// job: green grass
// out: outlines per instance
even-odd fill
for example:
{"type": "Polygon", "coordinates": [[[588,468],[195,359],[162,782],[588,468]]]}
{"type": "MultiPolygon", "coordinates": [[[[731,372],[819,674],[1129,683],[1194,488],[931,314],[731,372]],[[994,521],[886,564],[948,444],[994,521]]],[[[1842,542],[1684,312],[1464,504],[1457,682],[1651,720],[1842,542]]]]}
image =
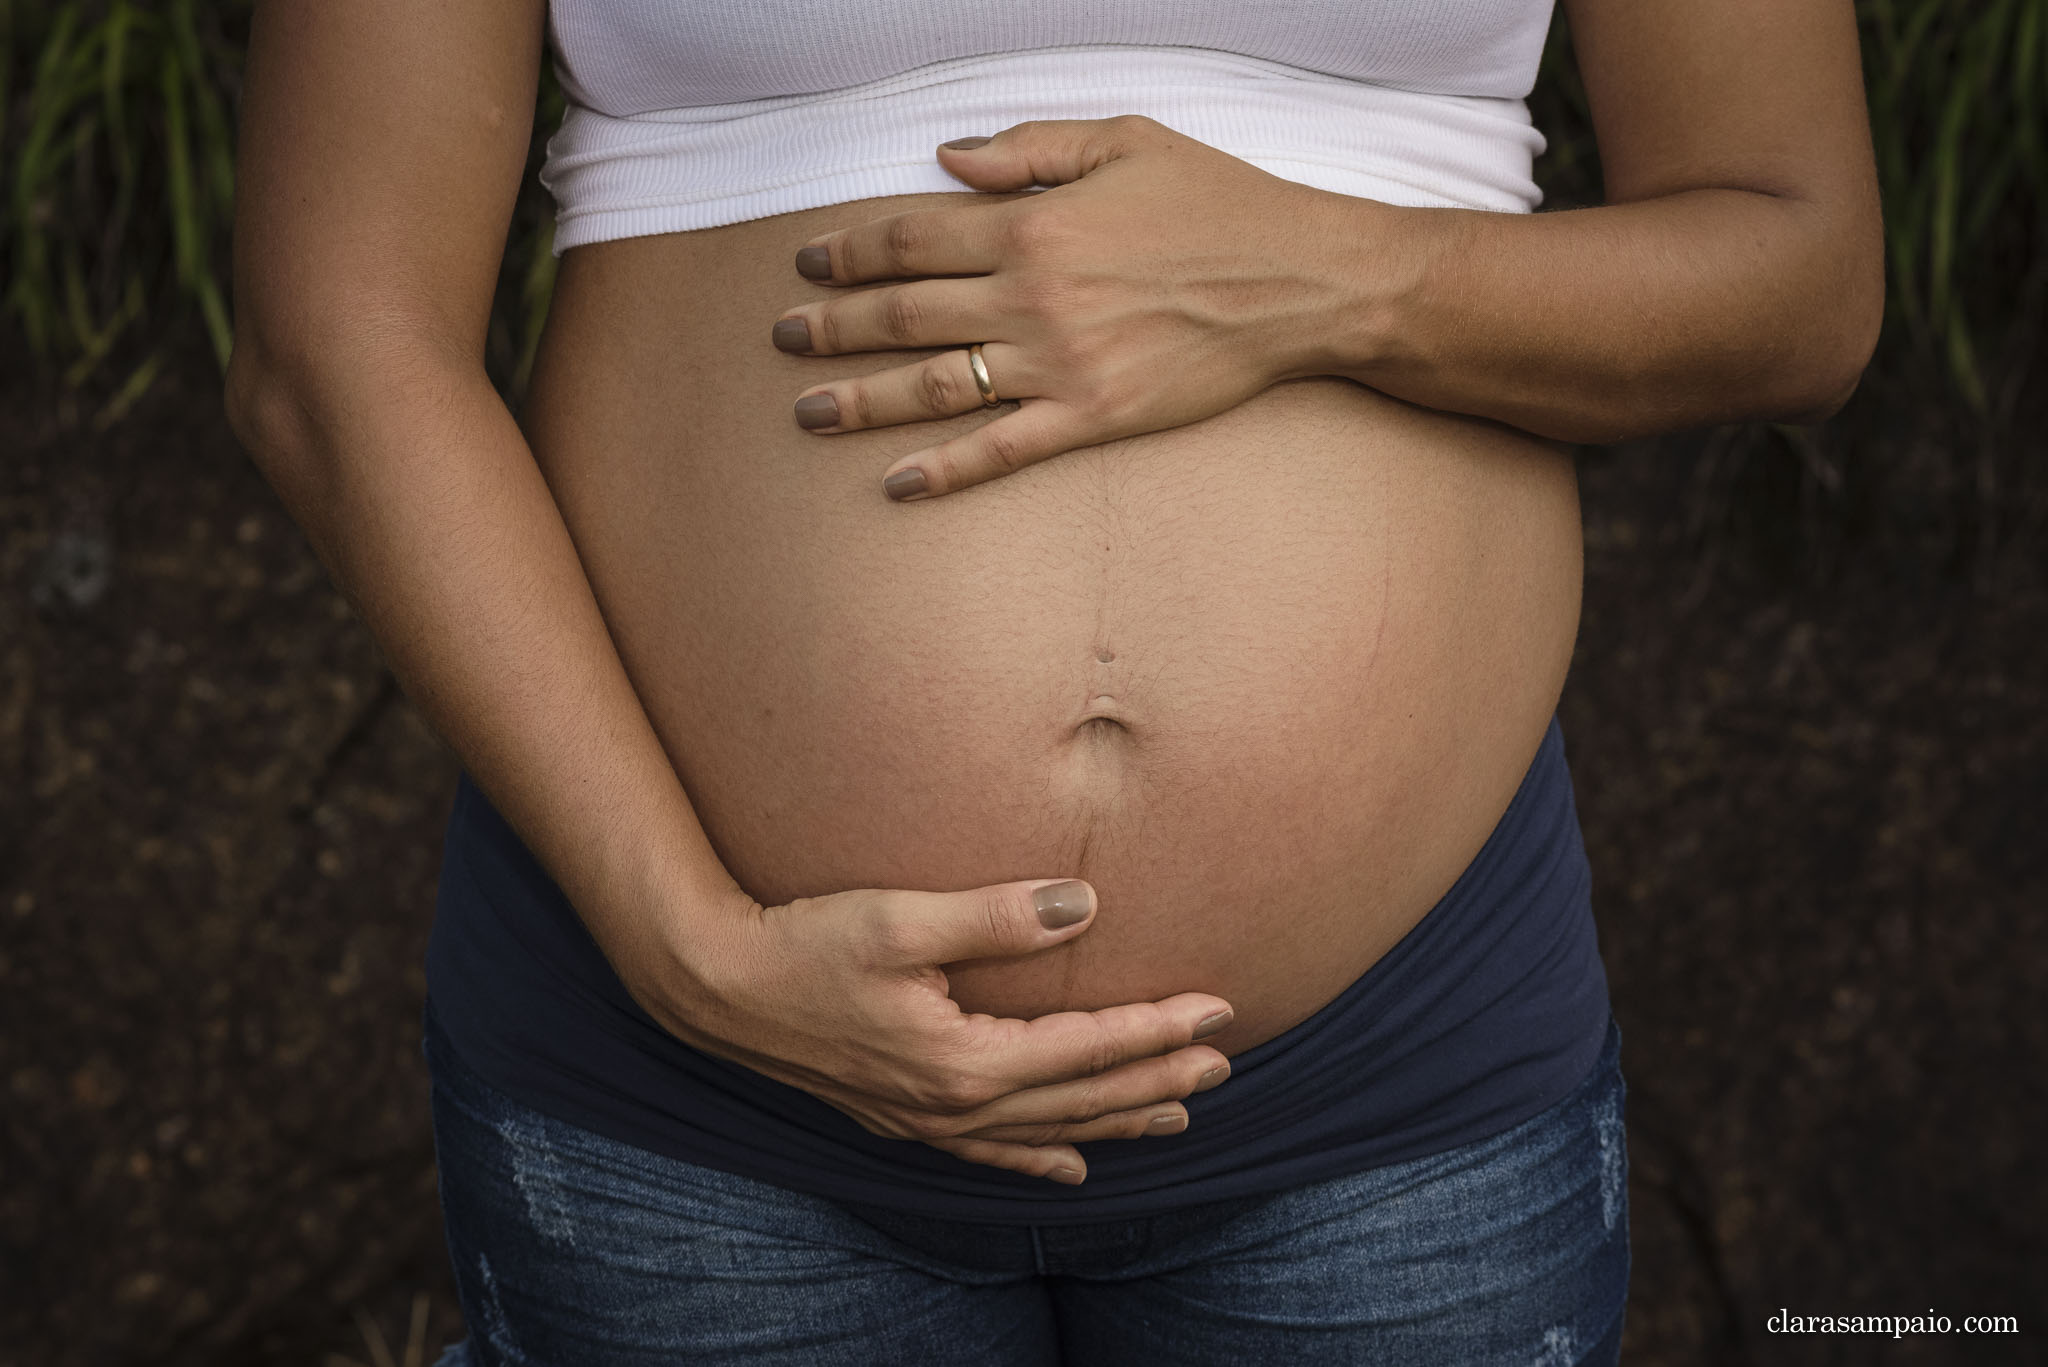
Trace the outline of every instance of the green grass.
{"type": "MultiPolygon", "coordinates": [[[[1857,0],[1888,240],[1888,326],[1854,413],[1811,434],[1765,427],[1714,434],[1723,465],[1775,461],[1807,472],[1801,507],[1830,502],[1847,522],[1933,494],[1947,554],[1981,557],[2001,537],[2045,529],[2043,477],[2032,469],[2021,442],[2048,281],[2048,0],[1857,0]],[[1873,475],[1865,444],[1880,439],[1907,452],[1873,475]]],[[[230,341],[228,241],[233,191],[233,132],[249,0],[0,0],[0,164],[7,180],[0,222],[0,323],[17,333],[46,375],[89,400],[97,427],[120,420],[189,338],[201,338],[224,367],[230,341]]],[[[554,277],[551,203],[531,172],[564,104],[550,67],[544,73],[531,161],[513,224],[488,342],[487,366],[509,398],[523,391],[554,277]]],[[[1552,143],[1538,170],[1553,203],[1599,202],[1598,162],[1561,17],[1532,107],[1552,143]]]]}
{"type": "Polygon", "coordinates": [[[98,379],[118,353],[126,364],[100,411],[101,425],[118,417],[150,383],[169,354],[162,345],[135,356],[120,345],[165,323],[197,320],[223,366],[231,337],[223,246],[231,219],[233,188],[232,100],[239,76],[235,50],[217,29],[208,29],[194,0],[173,0],[147,7],[119,0],[95,6],[41,4],[31,0],[0,0],[0,165],[7,168],[6,213],[0,224],[0,255],[8,271],[0,304],[39,360],[62,365],[65,384],[74,389],[98,379]]]}

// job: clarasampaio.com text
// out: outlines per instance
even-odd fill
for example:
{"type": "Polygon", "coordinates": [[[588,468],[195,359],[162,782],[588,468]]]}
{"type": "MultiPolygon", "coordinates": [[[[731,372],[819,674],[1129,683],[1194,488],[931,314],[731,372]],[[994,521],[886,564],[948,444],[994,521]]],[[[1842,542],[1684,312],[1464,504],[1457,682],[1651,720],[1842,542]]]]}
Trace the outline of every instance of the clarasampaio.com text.
{"type": "Polygon", "coordinates": [[[2016,1317],[1971,1315],[1956,1320],[1930,1310],[1924,1315],[1795,1315],[1782,1308],[1767,1321],[1767,1331],[1774,1333],[1819,1333],[1888,1334],[1897,1339],[1909,1334],[1944,1333],[2019,1333],[2016,1317]]]}

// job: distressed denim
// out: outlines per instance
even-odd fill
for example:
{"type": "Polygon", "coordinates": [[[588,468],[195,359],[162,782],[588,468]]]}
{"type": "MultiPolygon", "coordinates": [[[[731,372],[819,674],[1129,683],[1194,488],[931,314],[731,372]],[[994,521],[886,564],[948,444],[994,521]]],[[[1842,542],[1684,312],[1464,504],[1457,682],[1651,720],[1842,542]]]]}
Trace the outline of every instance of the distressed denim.
{"type": "Polygon", "coordinates": [[[1629,1268],[1627,1176],[1619,1029],[1612,1023],[1596,1066],[1567,1098],[1515,1128],[1447,1152],[1261,1196],[1195,1205],[1153,1218],[1087,1224],[993,1225],[911,1215],[817,1197],[625,1145],[523,1106],[486,1085],[430,1032],[427,1041],[442,1209],[470,1337],[447,1350],[436,1367],[648,1367],[658,1364],[966,1364],[972,1367],[1116,1367],[1162,1363],[1240,1367],[1269,1363],[1551,1367],[1617,1362],[1629,1268]]]}

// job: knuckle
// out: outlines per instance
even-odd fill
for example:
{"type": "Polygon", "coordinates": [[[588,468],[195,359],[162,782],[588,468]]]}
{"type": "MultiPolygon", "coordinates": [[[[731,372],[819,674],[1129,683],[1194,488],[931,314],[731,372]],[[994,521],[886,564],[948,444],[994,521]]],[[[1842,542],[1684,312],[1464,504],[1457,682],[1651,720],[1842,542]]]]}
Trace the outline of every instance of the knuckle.
{"type": "Polygon", "coordinates": [[[878,899],[870,905],[865,946],[872,964],[895,966],[917,961],[921,940],[915,921],[887,899],[878,899]]]}
{"type": "Polygon", "coordinates": [[[1119,1115],[1113,1119],[1104,1119],[1104,1125],[1099,1129],[1105,1137],[1112,1137],[1112,1140],[1142,1140],[1145,1135],[1145,1126],[1150,1121],[1142,1112],[1137,1115],[1119,1115]]]}
{"type": "Polygon", "coordinates": [[[856,383],[841,391],[837,397],[842,416],[840,426],[874,427],[881,424],[881,415],[877,406],[876,398],[869,385],[862,383],[856,383]]]}
{"type": "Polygon", "coordinates": [[[1063,1123],[1077,1125],[1099,1120],[1110,1110],[1110,1103],[1105,1094],[1105,1089],[1097,1082],[1090,1080],[1077,1088],[1073,1100],[1064,1107],[1062,1117],[1063,1123]]]}
{"type": "Polygon", "coordinates": [[[848,233],[829,245],[828,254],[833,270],[832,279],[836,281],[860,280],[870,254],[860,239],[861,233],[848,233]]]}
{"type": "MultiPolygon", "coordinates": [[[[1118,1037],[1112,1029],[1098,1020],[1086,1044],[1085,1055],[1090,1075],[1099,1075],[1118,1065],[1123,1053],[1118,1037]]],[[[1092,1102],[1099,1096],[1099,1088],[1091,1087],[1088,1094],[1092,1102]]]]}
{"type": "Polygon", "coordinates": [[[886,222],[881,235],[881,245],[892,266],[903,264],[916,255],[929,243],[931,235],[927,224],[917,215],[900,215],[886,222]]]}
{"type": "Polygon", "coordinates": [[[837,309],[829,304],[812,312],[808,320],[812,343],[812,351],[818,353],[836,352],[839,348],[840,326],[837,309]]]}
{"type": "Polygon", "coordinates": [[[1013,214],[1007,225],[1008,246],[1018,255],[1029,256],[1055,252],[1066,239],[1067,229],[1061,216],[1054,211],[1042,208],[1034,208],[1013,214]]]}
{"type": "Polygon", "coordinates": [[[927,1109],[945,1116],[954,1117],[976,1109],[992,1098],[988,1096],[985,1084],[967,1076],[955,1074],[936,1080],[926,1087],[927,1109]]]}
{"type": "Polygon", "coordinates": [[[1004,429],[1010,425],[998,423],[983,429],[980,446],[990,465],[1003,472],[1008,473],[1021,469],[1028,461],[1024,445],[1015,435],[1004,429]]]}
{"type": "Polygon", "coordinates": [[[915,1126],[925,1124],[940,1114],[949,1111],[944,1080],[926,1076],[910,1080],[900,1089],[904,1104],[912,1111],[907,1123],[915,1126]]]}
{"type": "Polygon", "coordinates": [[[906,290],[898,289],[888,293],[881,307],[879,322],[886,339],[900,343],[909,343],[918,335],[924,312],[915,295],[906,290]]]}
{"type": "Polygon", "coordinates": [[[1018,910],[1011,897],[995,892],[987,892],[977,898],[969,913],[980,921],[980,929],[990,944],[1004,948],[1017,948],[1024,939],[1018,933],[1019,918],[1018,910]]]}
{"type": "Polygon", "coordinates": [[[918,370],[915,381],[917,400],[922,410],[937,415],[950,415],[958,410],[964,399],[953,371],[954,359],[951,353],[928,359],[918,370]]]}

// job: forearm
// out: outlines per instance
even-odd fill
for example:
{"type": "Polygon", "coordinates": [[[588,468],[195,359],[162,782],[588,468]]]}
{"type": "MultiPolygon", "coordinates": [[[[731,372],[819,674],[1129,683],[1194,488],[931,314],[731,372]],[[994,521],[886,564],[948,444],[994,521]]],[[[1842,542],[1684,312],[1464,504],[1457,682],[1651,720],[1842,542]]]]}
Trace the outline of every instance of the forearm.
{"type": "Polygon", "coordinates": [[[1559,441],[1608,442],[1737,419],[1815,421],[1835,411],[1852,391],[1874,343],[1883,294],[1868,276],[1877,255],[1842,239],[1814,205],[1797,199],[1735,189],[1699,189],[1624,204],[1532,215],[1449,209],[1408,209],[1355,200],[1338,208],[1330,322],[1315,373],[1339,374],[1423,406],[1489,417],[1559,441]]]}
{"type": "Polygon", "coordinates": [[[619,660],[563,521],[521,432],[479,367],[425,347],[361,346],[308,379],[231,373],[229,394],[237,432],[379,644],[400,683],[568,896],[614,963],[689,939],[687,929],[658,919],[718,915],[742,896],[714,852],[619,660]]]}

